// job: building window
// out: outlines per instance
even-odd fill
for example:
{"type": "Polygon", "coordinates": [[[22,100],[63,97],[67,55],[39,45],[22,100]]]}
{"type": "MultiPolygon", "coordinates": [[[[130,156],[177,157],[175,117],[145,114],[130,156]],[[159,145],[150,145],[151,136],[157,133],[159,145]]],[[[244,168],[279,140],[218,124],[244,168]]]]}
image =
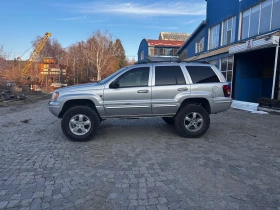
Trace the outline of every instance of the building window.
{"type": "Polygon", "coordinates": [[[280,8],[280,0],[267,0],[247,10],[242,13],[241,28],[242,28],[241,35],[241,39],[245,39],[251,37],[261,34],[280,28],[280,12],[279,14],[280,8]]]}
{"type": "Polygon", "coordinates": [[[223,21],[222,44],[223,46],[235,42],[235,34],[236,22],[236,18],[235,16],[233,17],[228,19],[224,21],[223,21]]]}
{"type": "Polygon", "coordinates": [[[141,60],[145,59],[144,58],[144,51],[142,51],[141,54],[141,60]]]}
{"type": "Polygon", "coordinates": [[[158,48],[153,47],[149,47],[149,56],[158,56],[158,48]]]}
{"type": "Polygon", "coordinates": [[[154,48],[154,56],[158,56],[158,50],[159,52],[158,48],[154,48]]]}
{"type": "Polygon", "coordinates": [[[173,56],[173,54],[172,53],[174,52],[172,52],[172,49],[169,48],[165,49],[166,50],[166,56],[173,56]],[[172,54],[172,55],[171,54],[172,54]]]}
{"type": "Polygon", "coordinates": [[[154,48],[154,56],[159,56],[157,55],[162,56],[177,56],[177,54],[178,48],[154,48]],[[159,55],[158,53],[159,50],[159,55]]]}
{"type": "Polygon", "coordinates": [[[229,56],[231,57],[228,57],[221,59],[221,71],[226,79],[228,83],[229,82],[232,82],[233,72],[233,56],[229,56]]]}
{"type": "Polygon", "coordinates": [[[220,26],[219,24],[215,26],[210,29],[209,34],[209,50],[214,49],[218,47],[219,47],[219,36],[220,26]]]}
{"type": "Polygon", "coordinates": [[[196,53],[199,53],[204,51],[204,37],[197,42],[196,43],[196,53]]]}
{"type": "Polygon", "coordinates": [[[212,60],[207,62],[209,62],[209,64],[216,66],[219,70],[219,64],[218,60],[212,60]]]}
{"type": "Polygon", "coordinates": [[[149,47],[149,56],[154,56],[154,52],[155,48],[153,47],[149,47]]]}
{"type": "Polygon", "coordinates": [[[261,34],[266,32],[269,31],[270,31],[271,14],[272,8],[272,0],[268,0],[264,2],[261,5],[261,9],[260,26],[259,33],[261,34]]]}
{"type": "Polygon", "coordinates": [[[249,33],[249,37],[251,37],[257,35],[258,35],[259,24],[260,12],[260,5],[256,5],[255,7],[251,8],[250,25],[249,33]]]}
{"type": "Polygon", "coordinates": [[[250,19],[250,10],[246,10],[248,11],[243,12],[242,17],[242,39],[248,38],[249,25],[250,19]]]}
{"type": "Polygon", "coordinates": [[[279,13],[280,9],[280,0],[274,0],[273,3],[272,17],[272,21],[271,28],[273,30],[280,28],[280,11],[279,13]]]}
{"type": "Polygon", "coordinates": [[[159,51],[159,56],[165,56],[166,53],[164,48],[160,48],[159,51]]]}

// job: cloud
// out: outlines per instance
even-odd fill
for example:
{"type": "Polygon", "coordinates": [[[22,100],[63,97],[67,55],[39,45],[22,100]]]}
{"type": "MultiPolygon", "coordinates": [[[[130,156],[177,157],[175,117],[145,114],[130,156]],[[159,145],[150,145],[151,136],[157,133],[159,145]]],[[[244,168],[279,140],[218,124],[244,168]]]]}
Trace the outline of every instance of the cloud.
{"type": "Polygon", "coordinates": [[[196,20],[192,20],[184,22],[182,23],[185,24],[189,24],[193,23],[197,21],[197,18],[196,20]]]}
{"type": "Polygon", "coordinates": [[[83,20],[88,19],[87,16],[80,16],[76,17],[64,18],[59,18],[55,20],[58,20],[64,21],[79,20],[83,20]]]}
{"type": "Polygon", "coordinates": [[[105,13],[119,15],[133,15],[156,16],[179,16],[196,15],[194,16],[201,15],[205,15],[206,11],[206,4],[204,3],[177,2],[163,1],[155,3],[144,4],[142,3],[121,3],[123,2],[115,3],[109,3],[106,1],[98,2],[81,3],[73,4],[61,4],[61,6],[70,8],[70,9],[74,10],[83,14],[92,14],[105,13]]]}

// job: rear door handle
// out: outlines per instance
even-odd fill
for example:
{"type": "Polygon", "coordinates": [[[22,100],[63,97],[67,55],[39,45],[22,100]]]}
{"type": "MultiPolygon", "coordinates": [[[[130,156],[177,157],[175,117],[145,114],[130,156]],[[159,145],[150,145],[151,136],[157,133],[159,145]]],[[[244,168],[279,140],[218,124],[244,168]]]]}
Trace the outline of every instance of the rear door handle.
{"type": "Polygon", "coordinates": [[[137,93],[149,93],[149,90],[138,90],[137,93]]]}
{"type": "Polygon", "coordinates": [[[189,89],[187,88],[178,88],[178,91],[187,91],[189,89]]]}

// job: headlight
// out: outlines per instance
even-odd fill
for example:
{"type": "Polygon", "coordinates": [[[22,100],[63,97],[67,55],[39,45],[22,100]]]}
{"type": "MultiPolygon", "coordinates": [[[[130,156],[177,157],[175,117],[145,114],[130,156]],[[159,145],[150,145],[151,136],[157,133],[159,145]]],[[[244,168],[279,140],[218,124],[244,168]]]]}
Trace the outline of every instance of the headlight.
{"type": "Polygon", "coordinates": [[[57,100],[58,96],[59,98],[59,93],[58,92],[54,92],[52,96],[52,100],[57,100]]]}

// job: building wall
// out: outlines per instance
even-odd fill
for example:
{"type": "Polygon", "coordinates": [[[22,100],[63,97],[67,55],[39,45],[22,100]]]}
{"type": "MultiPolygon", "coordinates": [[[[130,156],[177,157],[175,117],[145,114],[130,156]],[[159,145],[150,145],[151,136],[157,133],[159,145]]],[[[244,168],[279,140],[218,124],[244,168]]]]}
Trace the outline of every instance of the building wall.
{"type": "MultiPolygon", "coordinates": [[[[207,3],[207,19],[206,19],[208,29],[207,29],[206,38],[206,46],[208,46],[208,30],[209,29],[214,26],[218,24],[220,24],[220,32],[219,43],[221,43],[221,42],[222,22],[227,19],[235,15],[237,19],[237,23],[240,21],[239,20],[239,0],[208,0],[207,3]]],[[[236,27],[235,31],[238,31],[238,25],[236,23],[236,27]]],[[[235,41],[238,37],[236,32],[235,41]]]]}
{"type": "MultiPolygon", "coordinates": [[[[250,37],[243,40],[239,40],[239,36],[240,30],[239,31],[240,19],[240,13],[256,5],[264,0],[207,0],[207,11],[206,26],[204,30],[205,38],[205,43],[204,52],[211,51],[211,50],[208,50],[209,30],[214,26],[218,24],[220,25],[219,38],[219,47],[212,50],[218,49],[225,46],[221,46],[222,32],[223,26],[223,21],[231,17],[236,16],[235,37],[234,41],[230,45],[234,44],[240,41],[244,41],[253,37],[250,37]]],[[[195,44],[201,37],[201,33],[198,33],[186,46],[185,50],[187,50],[188,54],[188,58],[195,56],[195,44]]],[[[265,32],[269,34],[269,31],[265,32]]]]}
{"type": "Polygon", "coordinates": [[[140,44],[139,46],[138,53],[138,61],[143,61],[143,62],[147,61],[148,51],[149,53],[148,47],[148,43],[146,39],[143,39],[140,44]],[[141,60],[141,53],[144,52],[144,58],[145,59],[141,60]]]}
{"type": "MultiPolygon", "coordinates": [[[[196,55],[195,51],[196,47],[196,42],[197,42],[203,37],[205,38],[206,36],[207,35],[207,31],[205,27],[192,39],[188,45],[187,50],[187,57],[192,57],[196,55]]],[[[207,44],[206,39],[205,39],[204,40],[204,49],[207,49],[207,44]]]]}
{"type": "MultiPolygon", "coordinates": [[[[262,97],[270,98],[272,90],[272,83],[275,53],[275,48],[271,48],[267,49],[259,50],[240,54],[236,54],[234,60],[233,79],[232,83],[233,87],[233,93],[234,99],[243,101],[256,102],[262,97]]],[[[213,56],[209,56],[201,60],[207,61],[218,60],[219,67],[221,67],[221,58],[232,56],[228,53],[224,53],[225,46],[221,46],[222,33],[223,27],[223,21],[234,16],[236,17],[236,22],[234,42],[230,43],[227,47],[240,43],[240,44],[249,39],[251,39],[261,35],[261,33],[239,41],[239,35],[241,32],[239,29],[241,23],[240,16],[242,12],[266,0],[207,0],[207,11],[206,26],[204,27],[205,41],[204,53],[210,52],[216,50],[215,53],[220,51],[223,53],[213,56]],[[208,43],[209,39],[208,36],[210,28],[218,24],[220,25],[219,38],[219,47],[208,51],[208,43]],[[223,50],[219,48],[224,48],[223,50]]],[[[200,32],[187,42],[185,49],[188,53],[189,60],[196,60],[199,54],[195,54],[195,44],[201,37],[200,32]]],[[[280,18],[279,21],[279,29],[271,28],[271,31],[267,31],[262,34],[266,34],[280,29],[280,18]]]]}

